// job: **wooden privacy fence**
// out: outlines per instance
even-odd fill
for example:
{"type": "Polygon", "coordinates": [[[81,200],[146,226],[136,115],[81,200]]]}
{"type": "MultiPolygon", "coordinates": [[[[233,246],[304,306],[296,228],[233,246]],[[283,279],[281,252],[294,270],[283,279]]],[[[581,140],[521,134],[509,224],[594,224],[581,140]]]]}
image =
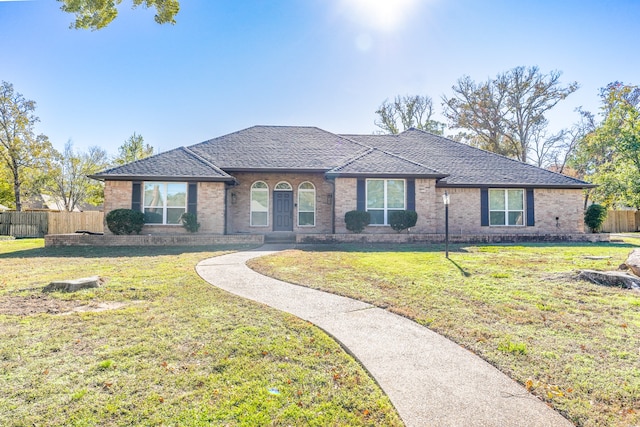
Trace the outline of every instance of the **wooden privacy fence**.
{"type": "Polygon", "coordinates": [[[78,231],[103,232],[104,228],[103,224],[104,218],[104,213],[96,211],[88,211],[86,212],[49,212],[48,223],[48,234],[63,234],[74,233],[78,231]]]}
{"type": "Polygon", "coordinates": [[[18,238],[29,237],[43,237],[47,234],[63,234],[74,233],[78,231],[103,232],[103,228],[104,213],[91,211],[92,212],[0,212],[0,235],[10,235],[18,238]]]}
{"type": "Polygon", "coordinates": [[[605,220],[601,227],[602,232],[614,233],[635,232],[640,230],[640,211],[625,210],[621,211],[613,211],[609,210],[605,220]]]}
{"type": "Polygon", "coordinates": [[[0,235],[8,235],[16,237],[43,237],[48,231],[48,212],[2,212],[0,215],[0,235]]]}

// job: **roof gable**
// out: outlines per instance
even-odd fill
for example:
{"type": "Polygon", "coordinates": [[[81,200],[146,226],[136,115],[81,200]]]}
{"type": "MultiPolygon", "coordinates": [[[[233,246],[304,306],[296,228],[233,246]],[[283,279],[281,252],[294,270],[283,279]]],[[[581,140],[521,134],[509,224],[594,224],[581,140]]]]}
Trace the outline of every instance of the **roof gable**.
{"type": "Polygon", "coordinates": [[[175,149],[107,170],[91,176],[97,179],[132,179],[153,178],[170,180],[191,179],[219,181],[230,181],[234,178],[207,160],[201,157],[188,148],[184,147],[180,147],[175,149]]]}
{"type": "Polygon", "coordinates": [[[365,152],[360,154],[326,173],[329,175],[340,176],[361,176],[368,175],[403,176],[439,178],[445,178],[447,174],[442,173],[416,162],[403,158],[400,156],[385,152],[375,148],[370,148],[365,152]]]}
{"type": "Polygon", "coordinates": [[[213,139],[190,147],[194,152],[225,170],[288,169],[326,171],[344,162],[358,153],[364,152],[368,148],[359,143],[314,127],[272,126],[256,126],[213,139]]]}
{"type": "Polygon", "coordinates": [[[578,179],[556,173],[459,142],[423,131],[412,128],[397,135],[343,135],[359,142],[415,161],[437,170],[446,172],[450,175],[438,182],[440,185],[463,186],[502,186],[506,187],[521,186],[538,186],[574,188],[584,188],[592,185],[578,179]]]}

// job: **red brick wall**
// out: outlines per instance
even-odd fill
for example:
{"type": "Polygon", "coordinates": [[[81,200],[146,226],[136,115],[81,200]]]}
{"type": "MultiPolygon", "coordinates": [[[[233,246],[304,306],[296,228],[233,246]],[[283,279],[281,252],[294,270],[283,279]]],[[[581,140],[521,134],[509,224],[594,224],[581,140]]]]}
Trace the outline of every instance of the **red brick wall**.
{"type": "MultiPolygon", "coordinates": [[[[198,200],[197,211],[198,221],[201,225],[199,232],[224,234],[224,208],[225,186],[224,182],[200,182],[198,185],[198,200]]],[[[131,209],[132,185],[132,181],[105,181],[105,195],[104,210],[105,214],[113,210],[122,208],[127,209],[131,209]]],[[[177,234],[188,232],[180,225],[147,225],[142,229],[142,234],[174,233],[177,234]]],[[[104,231],[107,234],[111,234],[105,224],[104,231]]]]}
{"type": "Polygon", "coordinates": [[[227,190],[228,213],[227,220],[227,233],[248,233],[261,234],[273,232],[273,191],[276,184],[283,181],[289,183],[293,189],[293,201],[297,206],[298,187],[303,182],[310,182],[314,184],[316,192],[316,205],[315,226],[298,226],[297,216],[298,210],[294,205],[293,218],[293,232],[300,233],[332,233],[332,204],[327,203],[329,194],[333,198],[333,185],[325,179],[323,173],[284,173],[233,173],[238,181],[238,185],[227,190]],[[269,215],[268,226],[250,226],[250,193],[252,184],[258,181],[263,181],[269,186],[269,215]]]}
{"type": "MultiPolygon", "coordinates": [[[[583,206],[583,192],[579,189],[534,189],[535,226],[481,226],[480,189],[476,188],[448,188],[447,191],[450,196],[449,219],[449,233],[454,234],[562,234],[584,233],[583,206]]],[[[435,215],[437,219],[437,233],[444,233],[444,207],[442,197],[445,189],[438,188],[435,195],[435,215]]]]}

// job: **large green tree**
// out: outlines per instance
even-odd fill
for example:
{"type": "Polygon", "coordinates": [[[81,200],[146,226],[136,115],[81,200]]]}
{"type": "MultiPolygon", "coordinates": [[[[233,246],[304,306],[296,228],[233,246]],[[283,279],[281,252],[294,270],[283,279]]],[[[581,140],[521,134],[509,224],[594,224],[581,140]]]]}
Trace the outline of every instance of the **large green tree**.
{"type": "Polygon", "coordinates": [[[72,211],[82,203],[97,205],[103,202],[104,194],[103,183],[87,177],[108,167],[108,156],[105,150],[98,147],[90,147],[86,153],[75,151],[72,142],[68,140],[62,153],[56,153],[52,169],[44,181],[43,190],[55,197],[63,203],[65,210],[72,211]]]}
{"type": "Polygon", "coordinates": [[[599,186],[591,191],[592,200],[610,207],[617,206],[628,206],[640,209],[640,87],[614,82],[601,89],[600,123],[593,127],[593,130],[585,135],[571,159],[571,166],[580,172],[585,178],[599,186]]]}
{"type": "Polygon", "coordinates": [[[47,170],[48,161],[52,156],[53,148],[45,135],[34,135],[34,125],[39,119],[34,113],[36,106],[35,101],[27,100],[19,93],[15,92],[12,84],[3,81],[0,87],[0,161],[5,169],[5,174],[9,175],[13,188],[13,203],[17,211],[22,211],[21,196],[25,180],[32,180],[34,176],[47,170]]]}
{"type": "Polygon", "coordinates": [[[378,116],[374,123],[386,133],[393,134],[397,134],[410,128],[414,128],[424,130],[441,136],[445,128],[445,124],[432,119],[434,113],[433,108],[433,100],[428,96],[423,96],[417,95],[411,96],[407,95],[405,96],[396,96],[393,101],[385,100],[375,112],[378,116]]]}
{"type": "Polygon", "coordinates": [[[4,163],[0,163],[0,204],[7,206],[14,206],[14,195],[12,186],[11,182],[12,180],[11,175],[8,169],[4,163]]]}
{"type": "Polygon", "coordinates": [[[500,74],[496,78],[477,83],[467,76],[461,77],[452,88],[454,95],[449,98],[443,97],[444,113],[448,120],[450,127],[463,130],[457,137],[473,145],[526,162],[531,152],[539,154],[536,163],[544,164],[552,151],[552,146],[562,140],[562,135],[547,132],[548,124],[545,114],[559,102],[578,89],[579,85],[575,81],[565,86],[560,83],[560,71],[552,71],[547,74],[541,73],[538,67],[526,67],[520,66],[500,74]]]}
{"type": "Polygon", "coordinates": [[[135,133],[127,139],[118,149],[118,154],[114,159],[114,163],[117,165],[122,165],[142,159],[153,155],[153,148],[150,144],[145,144],[143,136],[135,133]]]}
{"type": "MultiPolygon", "coordinates": [[[[98,30],[103,28],[110,24],[118,15],[118,7],[122,2],[122,0],[57,0],[62,3],[61,9],[66,12],[71,13],[75,15],[75,21],[70,28],[98,30]]],[[[154,8],[156,13],[153,20],[160,24],[168,23],[175,24],[175,17],[179,11],[180,7],[178,0],[133,0],[132,8],[141,6],[145,8],[154,8]]]]}

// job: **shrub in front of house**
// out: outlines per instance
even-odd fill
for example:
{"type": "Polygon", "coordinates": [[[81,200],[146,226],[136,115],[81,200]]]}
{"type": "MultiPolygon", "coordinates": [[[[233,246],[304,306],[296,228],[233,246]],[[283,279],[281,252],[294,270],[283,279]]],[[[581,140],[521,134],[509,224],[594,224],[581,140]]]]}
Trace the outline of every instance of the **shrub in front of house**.
{"type": "Polygon", "coordinates": [[[345,221],[347,230],[357,234],[361,233],[364,229],[370,222],[370,214],[366,211],[362,211],[354,210],[346,213],[345,216],[345,221]]]}
{"type": "Polygon", "coordinates": [[[400,232],[408,229],[415,226],[417,221],[417,212],[410,210],[402,210],[400,211],[394,211],[389,214],[389,224],[395,231],[400,232]]]}
{"type": "Polygon", "coordinates": [[[113,234],[120,235],[140,234],[144,224],[144,215],[142,212],[129,209],[115,209],[107,214],[105,219],[106,219],[107,226],[113,234]]]}
{"type": "Polygon", "coordinates": [[[190,212],[186,212],[181,215],[180,220],[184,228],[189,232],[193,233],[197,232],[201,224],[197,222],[197,218],[196,214],[190,212]]]}
{"type": "Polygon", "coordinates": [[[586,209],[584,217],[585,225],[594,233],[599,230],[607,215],[607,211],[605,207],[599,204],[592,204],[586,209]]]}

